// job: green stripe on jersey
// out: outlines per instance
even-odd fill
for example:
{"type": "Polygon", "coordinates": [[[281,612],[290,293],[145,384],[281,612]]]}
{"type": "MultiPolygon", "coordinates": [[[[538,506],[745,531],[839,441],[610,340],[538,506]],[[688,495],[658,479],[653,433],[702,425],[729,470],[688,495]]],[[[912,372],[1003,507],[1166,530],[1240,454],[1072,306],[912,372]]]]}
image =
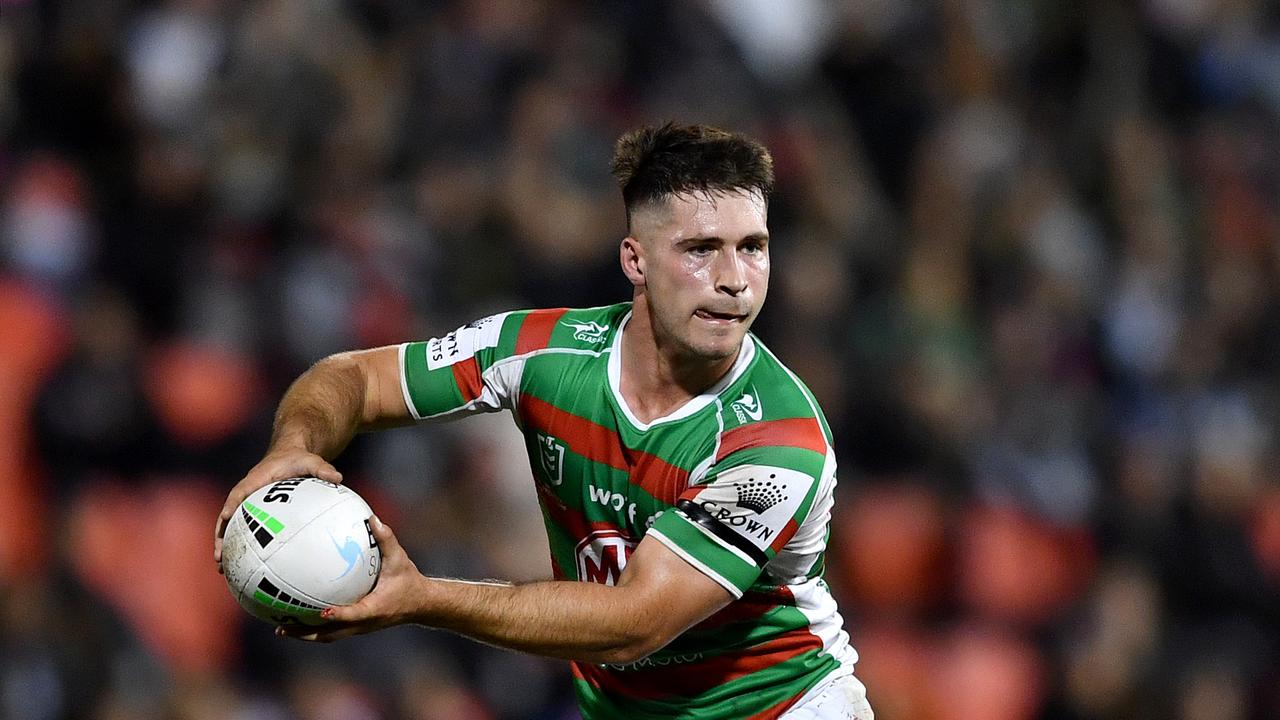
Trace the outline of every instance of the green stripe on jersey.
{"type": "Polygon", "coordinates": [[[657,532],[678,547],[674,551],[695,566],[709,574],[714,573],[713,579],[728,581],[739,596],[751,586],[760,573],[760,568],[726,543],[707,532],[677,511],[667,511],[655,523],[650,532],[657,532]]]}
{"type": "Polygon", "coordinates": [[[434,370],[428,370],[426,353],[428,344],[422,341],[408,344],[405,350],[404,369],[406,376],[406,384],[415,409],[420,416],[427,417],[445,412],[464,405],[464,400],[459,390],[451,368],[447,366],[434,370]]]}

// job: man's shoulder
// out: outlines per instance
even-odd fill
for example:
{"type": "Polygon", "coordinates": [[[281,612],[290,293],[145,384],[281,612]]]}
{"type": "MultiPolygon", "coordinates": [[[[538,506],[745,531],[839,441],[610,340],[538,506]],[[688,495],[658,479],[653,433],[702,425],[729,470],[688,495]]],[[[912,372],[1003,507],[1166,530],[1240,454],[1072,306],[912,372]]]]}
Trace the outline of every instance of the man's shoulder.
{"type": "Polygon", "coordinates": [[[810,418],[822,420],[822,412],[816,398],[801,378],[789,368],[756,337],[751,335],[750,341],[754,344],[755,355],[747,371],[732,387],[724,402],[739,426],[754,422],[765,422],[795,418],[810,418]]]}
{"type": "Polygon", "coordinates": [[[515,311],[507,314],[504,332],[510,333],[514,342],[511,354],[522,355],[551,350],[594,353],[604,349],[620,321],[630,309],[631,303],[622,303],[613,305],[585,308],[547,308],[515,311]]]}
{"type": "Polygon", "coordinates": [[[747,371],[722,398],[723,411],[721,419],[724,427],[716,457],[717,468],[722,469],[744,463],[772,462],[818,472],[824,467],[832,445],[832,437],[817,400],[801,380],[761,343],[753,337],[756,355],[747,371]]]}

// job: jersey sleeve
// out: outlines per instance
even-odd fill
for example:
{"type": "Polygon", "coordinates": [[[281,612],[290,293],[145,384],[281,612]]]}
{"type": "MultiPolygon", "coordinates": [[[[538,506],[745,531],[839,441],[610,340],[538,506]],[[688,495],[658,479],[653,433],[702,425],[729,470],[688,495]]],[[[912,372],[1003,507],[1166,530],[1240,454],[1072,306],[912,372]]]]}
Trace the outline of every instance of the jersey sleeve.
{"type": "Polygon", "coordinates": [[[406,403],[413,417],[419,420],[442,419],[451,416],[495,411],[511,407],[519,386],[518,365],[501,362],[514,354],[516,336],[527,314],[523,312],[509,312],[490,316],[467,324],[439,338],[403,344],[400,349],[401,386],[406,403]]]}
{"type": "Polygon", "coordinates": [[[714,464],[703,482],[693,486],[680,496],[673,509],[659,516],[648,533],[738,598],[754,583],[802,527],[822,493],[830,494],[835,460],[823,442],[822,451],[784,446],[755,445],[728,454],[714,464]]]}

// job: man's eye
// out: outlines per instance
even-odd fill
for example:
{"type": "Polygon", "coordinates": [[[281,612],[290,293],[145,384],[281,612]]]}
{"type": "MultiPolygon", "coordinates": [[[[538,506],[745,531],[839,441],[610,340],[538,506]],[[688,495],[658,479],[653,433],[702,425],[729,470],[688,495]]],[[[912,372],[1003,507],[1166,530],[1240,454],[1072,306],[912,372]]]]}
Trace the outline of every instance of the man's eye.
{"type": "Polygon", "coordinates": [[[690,253],[700,256],[706,255],[713,251],[712,247],[708,245],[702,245],[700,246],[694,246],[689,249],[690,253]]]}

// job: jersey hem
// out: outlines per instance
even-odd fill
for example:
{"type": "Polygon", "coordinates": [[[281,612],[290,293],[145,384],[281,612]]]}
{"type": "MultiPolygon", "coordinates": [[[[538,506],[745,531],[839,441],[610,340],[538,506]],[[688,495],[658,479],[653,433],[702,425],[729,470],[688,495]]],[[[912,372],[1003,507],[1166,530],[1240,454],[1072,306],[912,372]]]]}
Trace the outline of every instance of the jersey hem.
{"type": "Polygon", "coordinates": [[[410,343],[406,342],[400,344],[398,349],[400,385],[407,409],[415,420],[422,420],[422,416],[418,411],[412,399],[408,385],[407,350],[410,343]]]}

